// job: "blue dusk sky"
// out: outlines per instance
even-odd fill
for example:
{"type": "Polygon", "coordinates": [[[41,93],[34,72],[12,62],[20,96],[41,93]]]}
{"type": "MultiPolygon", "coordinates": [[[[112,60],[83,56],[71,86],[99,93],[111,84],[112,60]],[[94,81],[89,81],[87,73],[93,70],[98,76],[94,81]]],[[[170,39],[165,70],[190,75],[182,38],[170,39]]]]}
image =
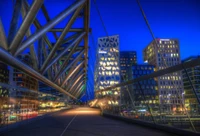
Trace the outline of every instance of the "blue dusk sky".
{"type": "MultiPolygon", "coordinates": [[[[200,0],[140,0],[142,6],[151,27],[156,38],[175,38],[179,39],[180,45],[181,55],[181,59],[194,55],[199,55],[200,53],[200,0]]],[[[97,4],[105,25],[109,35],[116,35],[116,34],[120,36],[120,51],[127,51],[132,50],[137,51],[138,63],[143,63],[142,51],[152,40],[152,38],[138,6],[135,0],[96,0],[96,4],[97,4]]],[[[89,54],[90,58],[89,63],[89,76],[91,80],[89,80],[91,88],[93,88],[93,74],[94,68],[95,54],[97,43],[97,38],[106,36],[104,29],[97,11],[94,4],[94,0],[91,0],[90,22],[90,26],[92,29],[92,34],[94,38],[94,42],[93,42],[90,34],[90,50],[89,54]]],[[[0,0],[0,16],[2,20],[7,35],[8,35],[9,25],[11,18],[13,10],[13,5],[12,0],[0,0]]],[[[73,2],[75,0],[45,0],[45,4],[51,18],[55,17],[58,14],[69,5],[69,2],[73,2]]],[[[37,17],[40,21],[43,26],[46,22],[43,15],[40,10],[37,17]]],[[[51,40],[54,41],[53,37],[49,36],[51,40]]],[[[63,25],[65,25],[66,21],[64,21],[63,25]]],[[[30,4],[33,1],[29,0],[30,4]]],[[[34,28],[31,29],[34,31],[34,28]]]]}
{"type": "MultiPolygon", "coordinates": [[[[154,34],[156,38],[175,38],[179,39],[180,43],[181,57],[183,59],[191,55],[196,55],[200,54],[200,42],[199,38],[200,34],[200,0],[140,0],[144,11],[154,34]]],[[[137,51],[138,57],[138,62],[141,63],[143,62],[142,57],[142,51],[152,40],[152,38],[138,6],[135,0],[97,0],[96,4],[97,3],[109,35],[119,34],[120,38],[120,50],[133,50],[137,51]]],[[[106,35],[101,24],[93,3],[92,2],[91,9],[91,25],[93,32],[96,37],[106,35]]]]}
{"type": "MultiPolygon", "coordinates": [[[[200,55],[200,0],[140,0],[142,6],[151,27],[154,34],[156,38],[174,38],[178,39],[180,43],[180,47],[181,59],[183,59],[193,55],[200,55]]],[[[137,51],[138,63],[143,63],[142,50],[153,40],[152,38],[138,6],[136,0],[95,0],[98,6],[105,25],[107,29],[109,35],[119,34],[120,38],[120,51],[126,51],[133,50],[137,51]]],[[[95,7],[94,3],[92,1],[91,8],[91,19],[90,23],[92,28],[92,32],[96,41],[97,37],[106,36],[106,35],[95,7]]]]}

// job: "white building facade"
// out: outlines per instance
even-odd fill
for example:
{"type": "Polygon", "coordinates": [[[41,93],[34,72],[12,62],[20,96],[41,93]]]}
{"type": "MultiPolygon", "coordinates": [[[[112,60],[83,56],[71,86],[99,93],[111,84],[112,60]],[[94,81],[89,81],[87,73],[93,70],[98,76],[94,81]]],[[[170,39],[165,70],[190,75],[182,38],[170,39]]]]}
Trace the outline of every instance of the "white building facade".
{"type": "Polygon", "coordinates": [[[108,96],[112,99],[109,99],[106,103],[110,104],[119,105],[120,95],[120,88],[118,88],[114,90],[109,90],[101,92],[97,91],[120,83],[120,73],[119,54],[119,36],[117,35],[113,35],[115,36],[104,37],[98,38],[98,46],[96,58],[95,77],[95,92],[95,97],[98,98],[104,98],[107,96],[108,96]]]}

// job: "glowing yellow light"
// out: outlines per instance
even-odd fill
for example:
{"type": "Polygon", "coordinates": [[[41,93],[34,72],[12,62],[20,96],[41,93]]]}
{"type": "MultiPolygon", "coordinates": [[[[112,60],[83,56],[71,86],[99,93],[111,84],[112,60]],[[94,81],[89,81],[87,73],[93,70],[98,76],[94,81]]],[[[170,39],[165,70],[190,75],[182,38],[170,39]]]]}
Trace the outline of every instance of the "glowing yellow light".
{"type": "Polygon", "coordinates": [[[118,92],[114,91],[116,92],[113,94],[118,95],[118,92]]]}

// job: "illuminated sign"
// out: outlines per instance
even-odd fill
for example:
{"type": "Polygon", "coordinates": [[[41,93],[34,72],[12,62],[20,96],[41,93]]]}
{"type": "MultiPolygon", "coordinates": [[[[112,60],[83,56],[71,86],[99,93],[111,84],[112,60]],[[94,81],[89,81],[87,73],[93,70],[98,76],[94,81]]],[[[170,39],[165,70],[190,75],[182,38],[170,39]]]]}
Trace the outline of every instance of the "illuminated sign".
{"type": "Polygon", "coordinates": [[[99,50],[99,53],[104,54],[106,54],[108,52],[99,50]]]}
{"type": "Polygon", "coordinates": [[[170,39],[160,39],[160,41],[170,41],[170,39]]]}

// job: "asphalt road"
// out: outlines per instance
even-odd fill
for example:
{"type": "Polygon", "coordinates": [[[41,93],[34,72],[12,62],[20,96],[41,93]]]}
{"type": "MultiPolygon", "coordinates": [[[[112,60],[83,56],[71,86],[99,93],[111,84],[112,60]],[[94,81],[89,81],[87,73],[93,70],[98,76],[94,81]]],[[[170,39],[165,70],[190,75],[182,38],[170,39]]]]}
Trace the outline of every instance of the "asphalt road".
{"type": "Polygon", "coordinates": [[[111,119],[100,116],[100,111],[97,109],[90,108],[86,107],[80,107],[75,109],[64,111],[48,116],[40,120],[35,121],[25,126],[21,126],[16,129],[11,130],[6,133],[0,135],[3,136],[168,136],[173,134],[168,134],[164,132],[155,130],[154,129],[150,129],[136,125],[130,124],[124,122],[111,119]]]}

